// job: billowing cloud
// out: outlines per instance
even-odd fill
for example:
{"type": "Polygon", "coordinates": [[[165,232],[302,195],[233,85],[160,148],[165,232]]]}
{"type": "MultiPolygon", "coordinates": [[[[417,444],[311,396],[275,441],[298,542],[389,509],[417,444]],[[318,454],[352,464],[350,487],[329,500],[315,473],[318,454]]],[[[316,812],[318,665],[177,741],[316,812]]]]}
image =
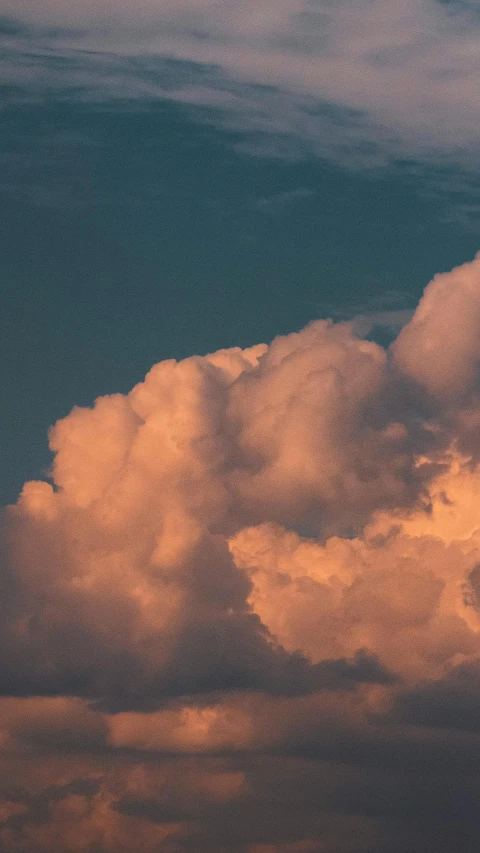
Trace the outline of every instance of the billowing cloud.
{"type": "Polygon", "coordinates": [[[207,107],[216,112],[215,120],[263,136],[263,150],[279,152],[286,147],[297,156],[312,151],[338,159],[373,165],[406,155],[451,158],[471,166],[476,162],[479,112],[477,92],[477,62],[480,34],[480,21],[475,3],[418,0],[373,0],[311,3],[306,0],[283,0],[274,4],[265,0],[242,0],[234,4],[223,0],[139,0],[134,5],[126,0],[65,0],[3,0],[3,39],[9,42],[3,61],[3,76],[16,85],[64,92],[100,100],[114,96],[139,98],[166,97],[197,107],[207,107]]]}
{"type": "Polygon", "coordinates": [[[400,369],[423,386],[434,396],[448,401],[453,397],[455,401],[468,399],[478,391],[479,360],[478,341],[480,322],[480,255],[473,262],[459,267],[451,273],[438,275],[428,286],[413,319],[402,330],[393,348],[395,359],[400,369]]]}
{"type": "Polygon", "coordinates": [[[121,853],[137,843],[142,851],[270,853],[372,853],[471,850],[478,833],[476,765],[480,756],[480,549],[478,441],[479,405],[479,259],[434,279],[415,313],[388,351],[361,336],[366,324],[317,321],[301,331],[243,351],[238,348],[157,364],[129,394],[100,397],[92,408],[76,408],[50,430],[50,445],[54,455],[51,482],[30,482],[2,518],[0,685],[0,760],[8,783],[0,790],[0,841],[6,853],[47,851],[121,853]]]}
{"type": "Polygon", "coordinates": [[[301,332],[243,353],[237,350],[156,365],[128,397],[116,396],[99,399],[92,410],[75,410],[51,430],[50,443],[56,453],[53,475],[55,488],[45,483],[27,483],[17,506],[10,511],[10,562],[17,567],[15,586],[4,590],[9,609],[4,636],[3,692],[84,695],[121,706],[154,703],[165,697],[227,689],[263,689],[276,693],[300,693],[351,680],[382,682],[391,676],[357,647],[345,661],[341,655],[310,665],[300,649],[287,654],[249,603],[252,581],[244,567],[236,565],[228,544],[229,537],[247,524],[269,521],[311,525],[316,531],[363,522],[373,507],[412,503],[423,481],[416,473],[405,425],[389,423],[381,401],[386,378],[386,356],[379,346],[355,337],[350,326],[318,322],[301,332]]]}

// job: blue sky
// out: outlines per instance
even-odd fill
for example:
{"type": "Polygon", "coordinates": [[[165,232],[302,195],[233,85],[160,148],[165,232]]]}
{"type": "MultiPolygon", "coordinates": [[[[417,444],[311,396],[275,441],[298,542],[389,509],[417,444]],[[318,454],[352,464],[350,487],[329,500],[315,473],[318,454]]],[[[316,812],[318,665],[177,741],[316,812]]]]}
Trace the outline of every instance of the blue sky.
{"type": "Polygon", "coordinates": [[[4,500],[13,500],[25,478],[39,475],[50,462],[45,440],[46,428],[75,404],[90,404],[98,394],[130,388],[156,360],[267,340],[322,316],[412,308],[432,274],[474,256],[478,244],[479,190],[476,170],[478,107],[475,72],[480,26],[476,3],[309,3],[305,2],[259,3],[139,3],[132,12],[129,2],[15,2],[1,4],[2,132],[0,151],[3,363],[2,424],[5,446],[1,476],[4,500]]]}

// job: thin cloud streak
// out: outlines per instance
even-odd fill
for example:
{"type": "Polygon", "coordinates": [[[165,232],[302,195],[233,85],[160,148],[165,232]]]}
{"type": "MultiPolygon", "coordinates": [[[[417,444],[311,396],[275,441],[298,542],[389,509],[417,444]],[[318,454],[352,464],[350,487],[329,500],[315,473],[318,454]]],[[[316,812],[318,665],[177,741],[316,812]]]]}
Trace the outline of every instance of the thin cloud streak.
{"type": "Polygon", "coordinates": [[[22,20],[27,28],[16,33],[13,24],[4,27],[7,56],[3,61],[3,76],[19,86],[41,86],[87,98],[169,98],[191,106],[212,111],[204,118],[252,134],[252,151],[281,154],[286,148],[297,157],[309,153],[330,157],[338,162],[377,166],[402,158],[435,160],[472,166],[478,153],[479,110],[477,92],[480,20],[473,6],[427,0],[321,3],[314,7],[305,0],[287,0],[273,9],[271,2],[230,4],[223,0],[217,2],[137,3],[134,14],[129,2],[63,3],[17,1],[3,6],[12,21],[22,20]],[[165,60],[177,62],[166,73],[165,60]],[[165,77],[178,75],[178,84],[165,77]]]}

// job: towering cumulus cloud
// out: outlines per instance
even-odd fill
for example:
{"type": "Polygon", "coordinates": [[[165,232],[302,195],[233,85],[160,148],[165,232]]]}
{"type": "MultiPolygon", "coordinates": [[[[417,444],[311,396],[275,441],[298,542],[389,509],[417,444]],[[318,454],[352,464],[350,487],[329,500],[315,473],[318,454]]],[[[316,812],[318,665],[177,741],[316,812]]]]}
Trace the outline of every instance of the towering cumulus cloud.
{"type": "Polygon", "coordinates": [[[480,258],[432,281],[412,319],[388,350],[357,336],[358,324],[319,321],[269,344],[157,364],[129,394],[101,397],[90,410],[77,408],[51,428],[52,482],[29,482],[2,520],[0,687],[1,800],[0,845],[4,853],[163,851],[170,853],[398,853],[474,851],[478,830],[476,765],[480,757],[480,472],[478,465],[480,410],[480,258]]]}

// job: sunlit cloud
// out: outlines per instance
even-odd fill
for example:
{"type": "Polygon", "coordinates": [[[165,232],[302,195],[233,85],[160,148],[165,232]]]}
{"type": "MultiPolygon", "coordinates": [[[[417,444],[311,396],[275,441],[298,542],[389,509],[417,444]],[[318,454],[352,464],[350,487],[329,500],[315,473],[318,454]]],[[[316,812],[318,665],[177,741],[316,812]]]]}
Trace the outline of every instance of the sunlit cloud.
{"type": "Polygon", "coordinates": [[[5,509],[2,525],[0,684],[0,759],[7,782],[0,791],[1,850],[122,853],[135,843],[142,851],[237,850],[246,853],[395,851],[409,837],[409,849],[448,850],[454,839],[443,822],[461,817],[467,832],[475,833],[480,711],[478,680],[480,653],[479,394],[480,258],[435,278],[388,350],[361,336],[371,329],[364,322],[315,321],[303,330],[245,350],[235,348],[156,365],[129,394],[100,397],[92,408],[76,408],[52,427],[49,438],[54,457],[51,480],[26,483],[16,505],[5,509]],[[419,815],[427,813],[429,825],[420,830],[419,815]]]}

